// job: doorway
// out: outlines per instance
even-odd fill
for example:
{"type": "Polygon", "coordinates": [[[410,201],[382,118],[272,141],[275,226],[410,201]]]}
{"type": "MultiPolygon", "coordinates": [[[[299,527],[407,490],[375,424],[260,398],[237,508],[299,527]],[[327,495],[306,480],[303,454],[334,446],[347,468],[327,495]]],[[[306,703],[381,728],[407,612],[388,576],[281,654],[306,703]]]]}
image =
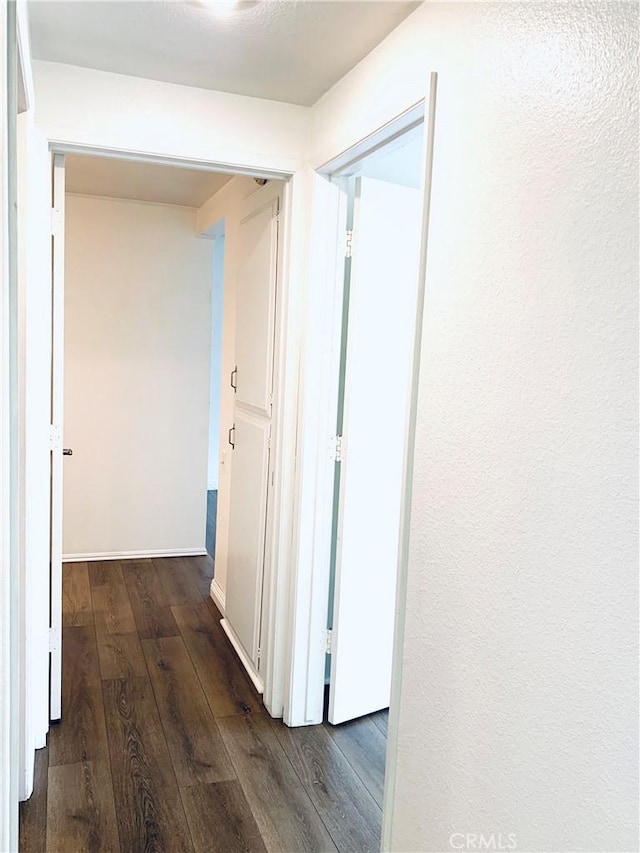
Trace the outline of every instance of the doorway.
{"type": "MultiPolygon", "coordinates": [[[[61,589],[62,561],[79,594],[89,589],[87,564],[106,561],[129,587],[137,585],[140,565],[157,562],[157,572],[171,584],[178,561],[201,556],[197,578],[187,578],[188,585],[206,585],[224,617],[223,626],[256,687],[265,689],[259,672],[266,659],[259,644],[270,628],[263,602],[272,540],[269,530],[278,509],[273,490],[277,472],[270,449],[276,442],[280,407],[276,299],[285,299],[288,291],[281,281],[283,240],[278,239],[287,198],[285,181],[74,154],[56,157],[59,220],[67,232],[54,240],[59,275],[53,293],[66,303],[66,331],[60,322],[53,333],[67,357],[54,365],[54,383],[60,395],[65,380],[64,440],[66,529],[59,563],[53,568],[52,590],[61,589]],[[245,407],[252,423],[264,419],[264,454],[258,459],[240,421],[237,401],[248,392],[245,407]],[[211,491],[217,499],[215,547],[211,543],[211,491]],[[221,477],[211,483],[215,457],[221,477]],[[245,483],[261,484],[247,496],[245,483]],[[158,188],[163,186],[169,198],[157,198],[158,188]]],[[[59,708],[60,679],[53,677],[51,688],[59,708]]],[[[62,462],[62,440],[52,453],[62,462]]],[[[156,588],[161,599],[163,581],[156,588]]]]}
{"type": "Polygon", "coordinates": [[[421,121],[386,144],[331,175],[346,195],[345,229],[348,236],[344,264],[336,409],[336,446],[327,630],[332,641],[327,655],[328,721],[335,724],[387,709],[390,703],[397,576],[416,315],[421,228],[423,125],[421,121]]]}
{"type": "MultiPolygon", "coordinates": [[[[335,458],[349,452],[349,441],[337,430],[341,379],[346,380],[346,362],[343,357],[347,345],[348,315],[344,310],[345,283],[350,284],[349,264],[358,260],[357,238],[349,218],[355,219],[355,185],[358,178],[377,181],[386,176],[373,171],[396,149],[406,148],[404,155],[396,154],[396,167],[401,167],[411,147],[418,160],[419,229],[410,256],[415,262],[416,278],[411,322],[406,331],[410,353],[409,364],[403,368],[408,389],[402,443],[402,474],[400,480],[400,525],[394,575],[396,596],[390,595],[393,641],[384,646],[392,660],[388,755],[394,755],[397,726],[393,697],[399,695],[404,621],[410,500],[420,346],[421,341],[434,136],[437,74],[431,73],[428,96],[316,170],[314,181],[314,228],[311,252],[313,272],[306,328],[307,357],[301,395],[302,477],[299,504],[301,518],[296,545],[298,558],[291,614],[291,673],[284,720],[289,726],[312,725],[327,719],[325,691],[336,656],[336,606],[340,588],[338,543],[339,491],[336,475],[343,463],[335,458]],[[406,134],[423,127],[422,140],[408,147],[406,134]],[[371,175],[358,174],[363,160],[373,169],[371,175]],[[353,204],[349,197],[349,183],[354,186],[353,204]]],[[[356,627],[354,647],[366,656],[366,637],[359,636],[356,627]]],[[[384,463],[386,443],[377,446],[375,463],[384,463]]],[[[355,600],[355,607],[364,610],[368,604],[366,594],[355,600]]],[[[398,182],[398,194],[406,189],[393,173],[387,176],[398,182]]],[[[386,394],[383,387],[378,397],[382,406],[386,394]]],[[[384,334],[378,344],[384,347],[384,334]]]]}

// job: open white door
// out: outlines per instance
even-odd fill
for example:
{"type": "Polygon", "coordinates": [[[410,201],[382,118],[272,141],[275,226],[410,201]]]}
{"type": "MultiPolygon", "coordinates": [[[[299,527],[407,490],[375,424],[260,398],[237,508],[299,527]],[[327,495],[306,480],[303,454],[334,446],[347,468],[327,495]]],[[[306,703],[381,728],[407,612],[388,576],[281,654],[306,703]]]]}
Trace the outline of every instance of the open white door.
{"type": "Polygon", "coordinates": [[[238,274],[236,296],[236,367],[230,380],[235,389],[234,426],[228,439],[233,449],[231,473],[230,519],[228,549],[228,566],[225,615],[222,624],[258,690],[262,691],[260,638],[270,466],[274,380],[274,339],[275,335],[278,245],[279,193],[277,186],[268,185],[248,201],[249,211],[240,228],[240,252],[242,259],[238,274]]]}
{"type": "Polygon", "coordinates": [[[344,380],[341,451],[332,635],[329,722],[336,724],[388,707],[390,698],[396,587],[412,358],[418,284],[422,194],[419,190],[370,178],[358,178],[356,184],[344,380]]]}
{"type": "Polygon", "coordinates": [[[51,243],[51,158],[47,140],[36,125],[31,114],[25,111],[18,118],[19,143],[18,202],[18,272],[23,304],[24,363],[23,394],[25,418],[24,425],[24,509],[25,525],[23,593],[21,615],[25,641],[21,700],[24,710],[21,750],[20,797],[27,798],[33,789],[33,751],[45,746],[49,723],[50,529],[50,460],[52,284],[51,243]]]}
{"type": "Polygon", "coordinates": [[[53,161],[52,232],[52,249],[53,253],[51,378],[51,474],[50,595],[51,606],[50,617],[50,720],[61,720],[62,674],[62,524],[63,502],[63,444],[62,439],[63,417],[64,339],[64,227],[65,173],[64,156],[54,154],[53,161]]]}

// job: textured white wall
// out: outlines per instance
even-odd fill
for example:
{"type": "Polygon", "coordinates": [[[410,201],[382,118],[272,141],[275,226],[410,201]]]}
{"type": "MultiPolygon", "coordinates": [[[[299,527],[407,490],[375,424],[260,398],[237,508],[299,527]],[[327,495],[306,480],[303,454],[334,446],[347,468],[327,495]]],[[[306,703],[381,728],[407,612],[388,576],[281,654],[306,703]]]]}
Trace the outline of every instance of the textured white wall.
{"type": "Polygon", "coordinates": [[[65,555],[202,549],[205,543],[212,258],[213,241],[196,238],[196,210],[176,206],[68,195],[66,215],[65,311],[65,396],[64,441],[75,453],[64,461],[64,551],[65,555]]]}
{"type": "Polygon", "coordinates": [[[293,171],[303,158],[306,141],[308,109],[300,106],[189,87],[44,61],[34,61],[33,70],[36,93],[36,120],[49,140],[172,157],[237,164],[248,167],[293,171]]]}
{"type": "Polygon", "coordinates": [[[638,188],[637,49],[638,7],[634,4],[426,3],[314,108],[314,161],[326,160],[410,104],[426,90],[430,70],[439,72],[433,200],[419,402],[410,559],[395,792],[391,808],[391,849],[404,852],[473,849],[459,833],[483,834],[526,851],[638,851],[637,486],[638,188]]]}

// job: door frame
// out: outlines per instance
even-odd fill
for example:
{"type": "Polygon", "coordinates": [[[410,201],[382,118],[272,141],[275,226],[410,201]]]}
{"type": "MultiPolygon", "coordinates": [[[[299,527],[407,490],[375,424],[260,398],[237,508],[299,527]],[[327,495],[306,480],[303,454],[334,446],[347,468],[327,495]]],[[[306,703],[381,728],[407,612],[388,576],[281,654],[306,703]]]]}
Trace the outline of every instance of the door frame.
{"type": "Polygon", "coordinates": [[[306,363],[302,404],[302,483],[300,511],[308,523],[299,525],[296,596],[292,605],[292,667],[284,721],[291,725],[307,725],[323,722],[325,666],[335,465],[331,450],[338,394],[337,356],[340,344],[345,247],[346,195],[339,183],[332,181],[365,156],[385,146],[418,124],[424,122],[422,188],[423,192],[422,227],[410,397],[398,567],[390,713],[389,718],[383,808],[382,850],[389,849],[391,834],[391,810],[394,794],[406,603],[412,475],[425,286],[433,158],[437,73],[432,72],[425,97],[341,154],[317,168],[314,179],[314,243],[312,247],[312,270],[306,333],[309,347],[316,355],[306,363]],[[329,340],[331,369],[326,370],[326,353],[329,340]],[[324,354],[324,372],[320,362],[324,354]]]}
{"type": "Polygon", "coordinates": [[[24,672],[21,668],[21,653],[24,645],[18,631],[21,572],[19,546],[19,521],[17,507],[19,496],[19,441],[20,433],[17,373],[18,369],[18,333],[19,329],[16,204],[17,200],[17,91],[18,41],[15,3],[5,3],[0,11],[0,322],[0,762],[3,770],[0,776],[0,849],[16,849],[18,838],[18,794],[21,729],[24,723],[20,718],[20,696],[24,672]]]}
{"type": "Polygon", "coordinates": [[[314,243],[312,247],[312,269],[311,294],[306,327],[309,351],[315,358],[308,357],[304,376],[303,435],[302,505],[300,511],[309,522],[299,529],[297,594],[293,607],[292,620],[294,627],[292,673],[284,720],[290,725],[308,725],[323,722],[325,663],[335,469],[331,448],[334,435],[338,395],[346,231],[347,192],[341,179],[364,157],[386,146],[425,120],[427,98],[420,101],[327,163],[316,169],[314,190],[314,243]]]}
{"type": "Polygon", "coordinates": [[[270,495],[272,508],[267,520],[268,563],[270,570],[265,577],[263,615],[264,704],[273,717],[283,717],[287,670],[287,648],[282,639],[288,635],[290,567],[293,517],[290,502],[296,490],[295,483],[297,472],[296,455],[298,420],[299,343],[303,338],[300,327],[302,312],[302,289],[299,284],[301,259],[298,221],[305,222],[305,207],[308,203],[308,185],[306,170],[302,168],[294,172],[283,171],[277,162],[272,169],[245,163],[195,160],[177,156],[166,156],[140,150],[106,148],[96,145],[71,143],[49,139],[49,149],[53,155],[77,154],[218,172],[228,174],[280,180],[284,182],[280,215],[282,265],[274,359],[274,402],[273,413],[274,435],[272,439],[274,486],[270,495]]]}

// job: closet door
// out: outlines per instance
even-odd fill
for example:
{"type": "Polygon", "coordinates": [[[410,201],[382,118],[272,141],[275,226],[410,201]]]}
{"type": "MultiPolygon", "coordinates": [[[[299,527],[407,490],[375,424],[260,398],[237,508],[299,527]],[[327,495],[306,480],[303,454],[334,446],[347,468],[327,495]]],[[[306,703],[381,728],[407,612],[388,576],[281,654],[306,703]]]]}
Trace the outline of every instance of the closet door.
{"type": "Polygon", "coordinates": [[[244,220],[241,226],[242,257],[237,281],[236,300],[236,373],[234,380],[236,392],[235,401],[237,406],[254,411],[266,417],[271,417],[273,382],[273,372],[277,263],[277,251],[279,203],[277,199],[244,220]]]}
{"type": "Polygon", "coordinates": [[[240,227],[240,250],[242,259],[239,269],[236,293],[236,366],[231,380],[235,389],[234,426],[229,436],[233,454],[231,474],[230,517],[225,618],[222,623],[257,687],[261,690],[260,665],[260,638],[267,516],[270,479],[270,453],[272,426],[279,214],[280,200],[273,187],[267,187],[248,203],[249,210],[240,227]]]}
{"type": "Polygon", "coordinates": [[[264,559],[269,466],[269,444],[271,427],[268,419],[237,409],[233,438],[234,443],[229,543],[229,569],[226,602],[226,618],[236,636],[258,671],[259,628],[262,603],[262,583],[264,559]]]}

